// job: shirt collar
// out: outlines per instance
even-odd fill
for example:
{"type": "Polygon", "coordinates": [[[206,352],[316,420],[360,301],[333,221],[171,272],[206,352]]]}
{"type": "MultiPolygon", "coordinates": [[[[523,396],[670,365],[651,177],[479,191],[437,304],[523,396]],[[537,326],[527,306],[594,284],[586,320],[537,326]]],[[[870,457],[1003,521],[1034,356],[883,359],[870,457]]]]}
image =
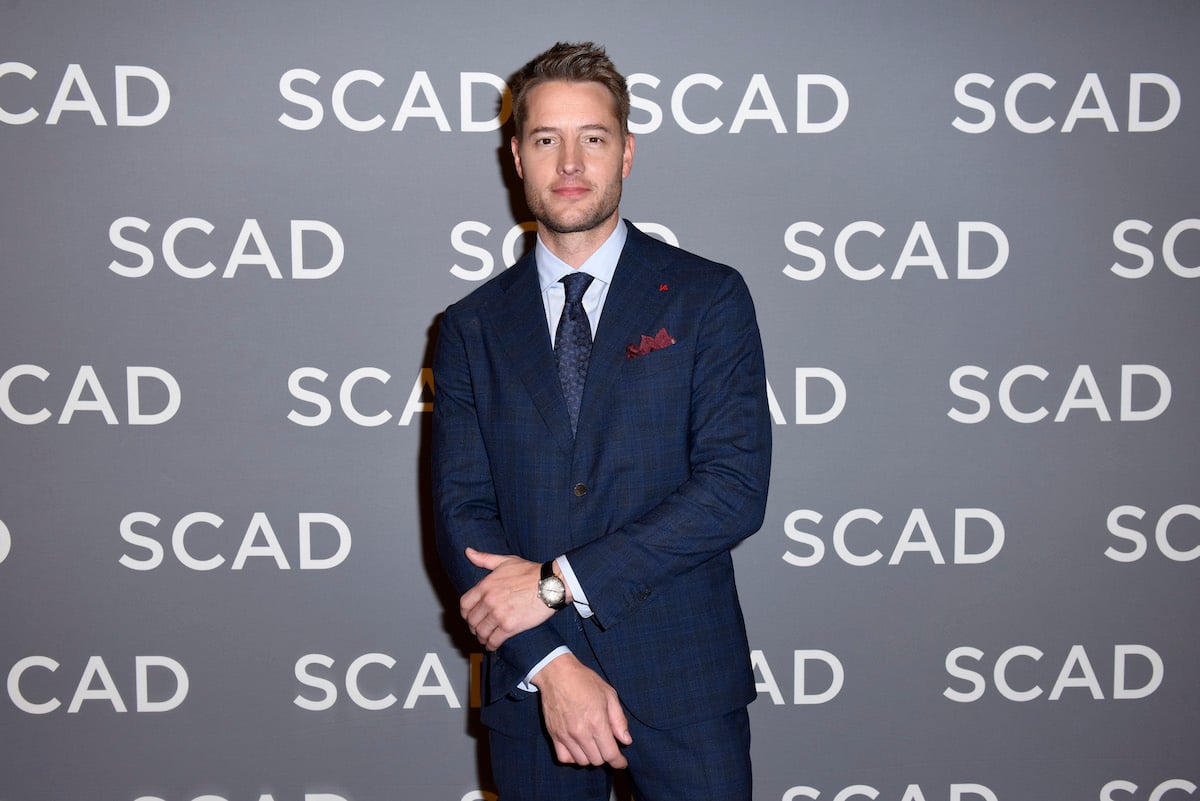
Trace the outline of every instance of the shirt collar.
{"type": "MultiPolygon", "coordinates": [[[[616,228],[605,241],[578,269],[589,274],[605,284],[611,284],[619,258],[627,238],[626,222],[619,219],[616,228]]],[[[538,235],[535,250],[535,256],[541,292],[544,293],[564,276],[577,270],[562,261],[547,248],[538,235]]]]}

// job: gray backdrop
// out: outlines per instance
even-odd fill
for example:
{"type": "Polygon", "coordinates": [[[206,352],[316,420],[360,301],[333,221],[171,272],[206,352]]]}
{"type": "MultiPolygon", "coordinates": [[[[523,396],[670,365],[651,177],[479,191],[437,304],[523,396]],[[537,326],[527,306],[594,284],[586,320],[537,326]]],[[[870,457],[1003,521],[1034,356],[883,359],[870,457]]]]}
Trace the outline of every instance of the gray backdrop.
{"type": "Polygon", "coordinates": [[[650,232],[741,269],[756,299],[766,348],[777,450],[766,525],[735,553],[761,694],[752,708],[757,799],[837,801],[1173,801],[1197,794],[1200,664],[1197,311],[1200,288],[1197,2],[610,3],[76,3],[0,3],[0,259],[0,674],[0,798],[4,801],[478,801],[495,798],[477,746],[472,652],[432,552],[425,463],[435,379],[428,371],[436,315],[530,245],[496,85],[554,40],[601,41],[632,84],[638,151],[622,212],[650,232]]]}

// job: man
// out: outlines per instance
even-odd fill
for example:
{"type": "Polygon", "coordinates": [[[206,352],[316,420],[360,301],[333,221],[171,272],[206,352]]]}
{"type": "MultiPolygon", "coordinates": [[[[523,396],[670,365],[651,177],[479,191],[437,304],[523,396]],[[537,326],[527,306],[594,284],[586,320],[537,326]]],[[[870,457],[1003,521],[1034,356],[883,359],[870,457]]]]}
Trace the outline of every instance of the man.
{"type": "Polygon", "coordinates": [[[748,704],[756,694],[729,550],[762,524],[769,475],[770,433],[761,342],[749,293],[738,273],[650,238],[619,217],[622,182],[630,173],[636,145],[627,128],[629,91],[601,47],[560,43],[527,64],[512,82],[515,133],[510,146],[538,232],[535,251],[446,311],[441,323],[435,358],[433,463],[438,549],[460,596],[460,612],[487,653],[483,721],[489,728],[493,771],[502,801],[608,801],[612,768],[628,768],[637,801],[683,798],[728,801],[750,798],[748,704]]]}

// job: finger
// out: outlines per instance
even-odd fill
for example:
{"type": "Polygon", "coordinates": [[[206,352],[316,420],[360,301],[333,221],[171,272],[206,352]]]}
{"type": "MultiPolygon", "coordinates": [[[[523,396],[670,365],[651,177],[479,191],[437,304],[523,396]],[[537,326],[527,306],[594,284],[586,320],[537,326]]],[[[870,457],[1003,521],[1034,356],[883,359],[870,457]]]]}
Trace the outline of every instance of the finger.
{"type": "Polygon", "coordinates": [[[596,744],[599,750],[602,762],[610,765],[615,768],[623,768],[627,766],[627,762],[616,741],[611,736],[601,739],[597,739],[596,744]]]}
{"type": "Polygon", "coordinates": [[[565,745],[558,741],[554,741],[556,756],[559,762],[566,764],[577,764],[569,749],[565,745]]]}
{"type": "Polygon", "coordinates": [[[477,586],[469,590],[460,597],[460,615],[464,620],[468,619],[471,611],[477,607],[483,595],[478,591],[477,586]]]}
{"type": "Polygon", "coordinates": [[[462,609],[462,616],[469,629],[474,633],[487,617],[488,611],[484,604],[480,603],[472,607],[462,609]]]}
{"type": "Polygon", "coordinates": [[[482,603],[477,603],[472,606],[464,609],[463,616],[469,627],[473,630],[479,627],[488,616],[489,611],[486,605],[482,603]]]}
{"type": "Polygon", "coordinates": [[[509,634],[497,625],[488,635],[484,643],[485,647],[492,651],[498,650],[508,638],[509,634]]]}
{"type": "Polygon", "coordinates": [[[508,637],[499,633],[499,625],[490,617],[479,621],[475,626],[474,633],[479,643],[490,650],[494,650],[508,637]]]}
{"type": "MultiPolygon", "coordinates": [[[[607,760],[605,755],[606,751],[599,740],[593,739],[584,745],[585,764],[596,766],[604,765],[607,760]]],[[[615,749],[615,742],[612,747],[615,749]]]]}
{"type": "Polygon", "coordinates": [[[571,764],[586,765],[593,764],[590,757],[582,743],[576,739],[570,739],[563,744],[568,753],[567,763],[571,764]]]}

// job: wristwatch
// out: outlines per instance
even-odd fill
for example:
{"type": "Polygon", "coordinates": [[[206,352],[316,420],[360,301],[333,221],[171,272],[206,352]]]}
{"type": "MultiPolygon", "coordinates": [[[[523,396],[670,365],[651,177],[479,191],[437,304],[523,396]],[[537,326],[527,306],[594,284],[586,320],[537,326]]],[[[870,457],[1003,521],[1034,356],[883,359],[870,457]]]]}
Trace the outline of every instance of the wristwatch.
{"type": "Polygon", "coordinates": [[[549,608],[556,611],[562,609],[566,606],[566,589],[563,581],[554,574],[553,568],[554,562],[551,560],[544,563],[541,568],[540,580],[538,586],[537,596],[549,608]]]}

